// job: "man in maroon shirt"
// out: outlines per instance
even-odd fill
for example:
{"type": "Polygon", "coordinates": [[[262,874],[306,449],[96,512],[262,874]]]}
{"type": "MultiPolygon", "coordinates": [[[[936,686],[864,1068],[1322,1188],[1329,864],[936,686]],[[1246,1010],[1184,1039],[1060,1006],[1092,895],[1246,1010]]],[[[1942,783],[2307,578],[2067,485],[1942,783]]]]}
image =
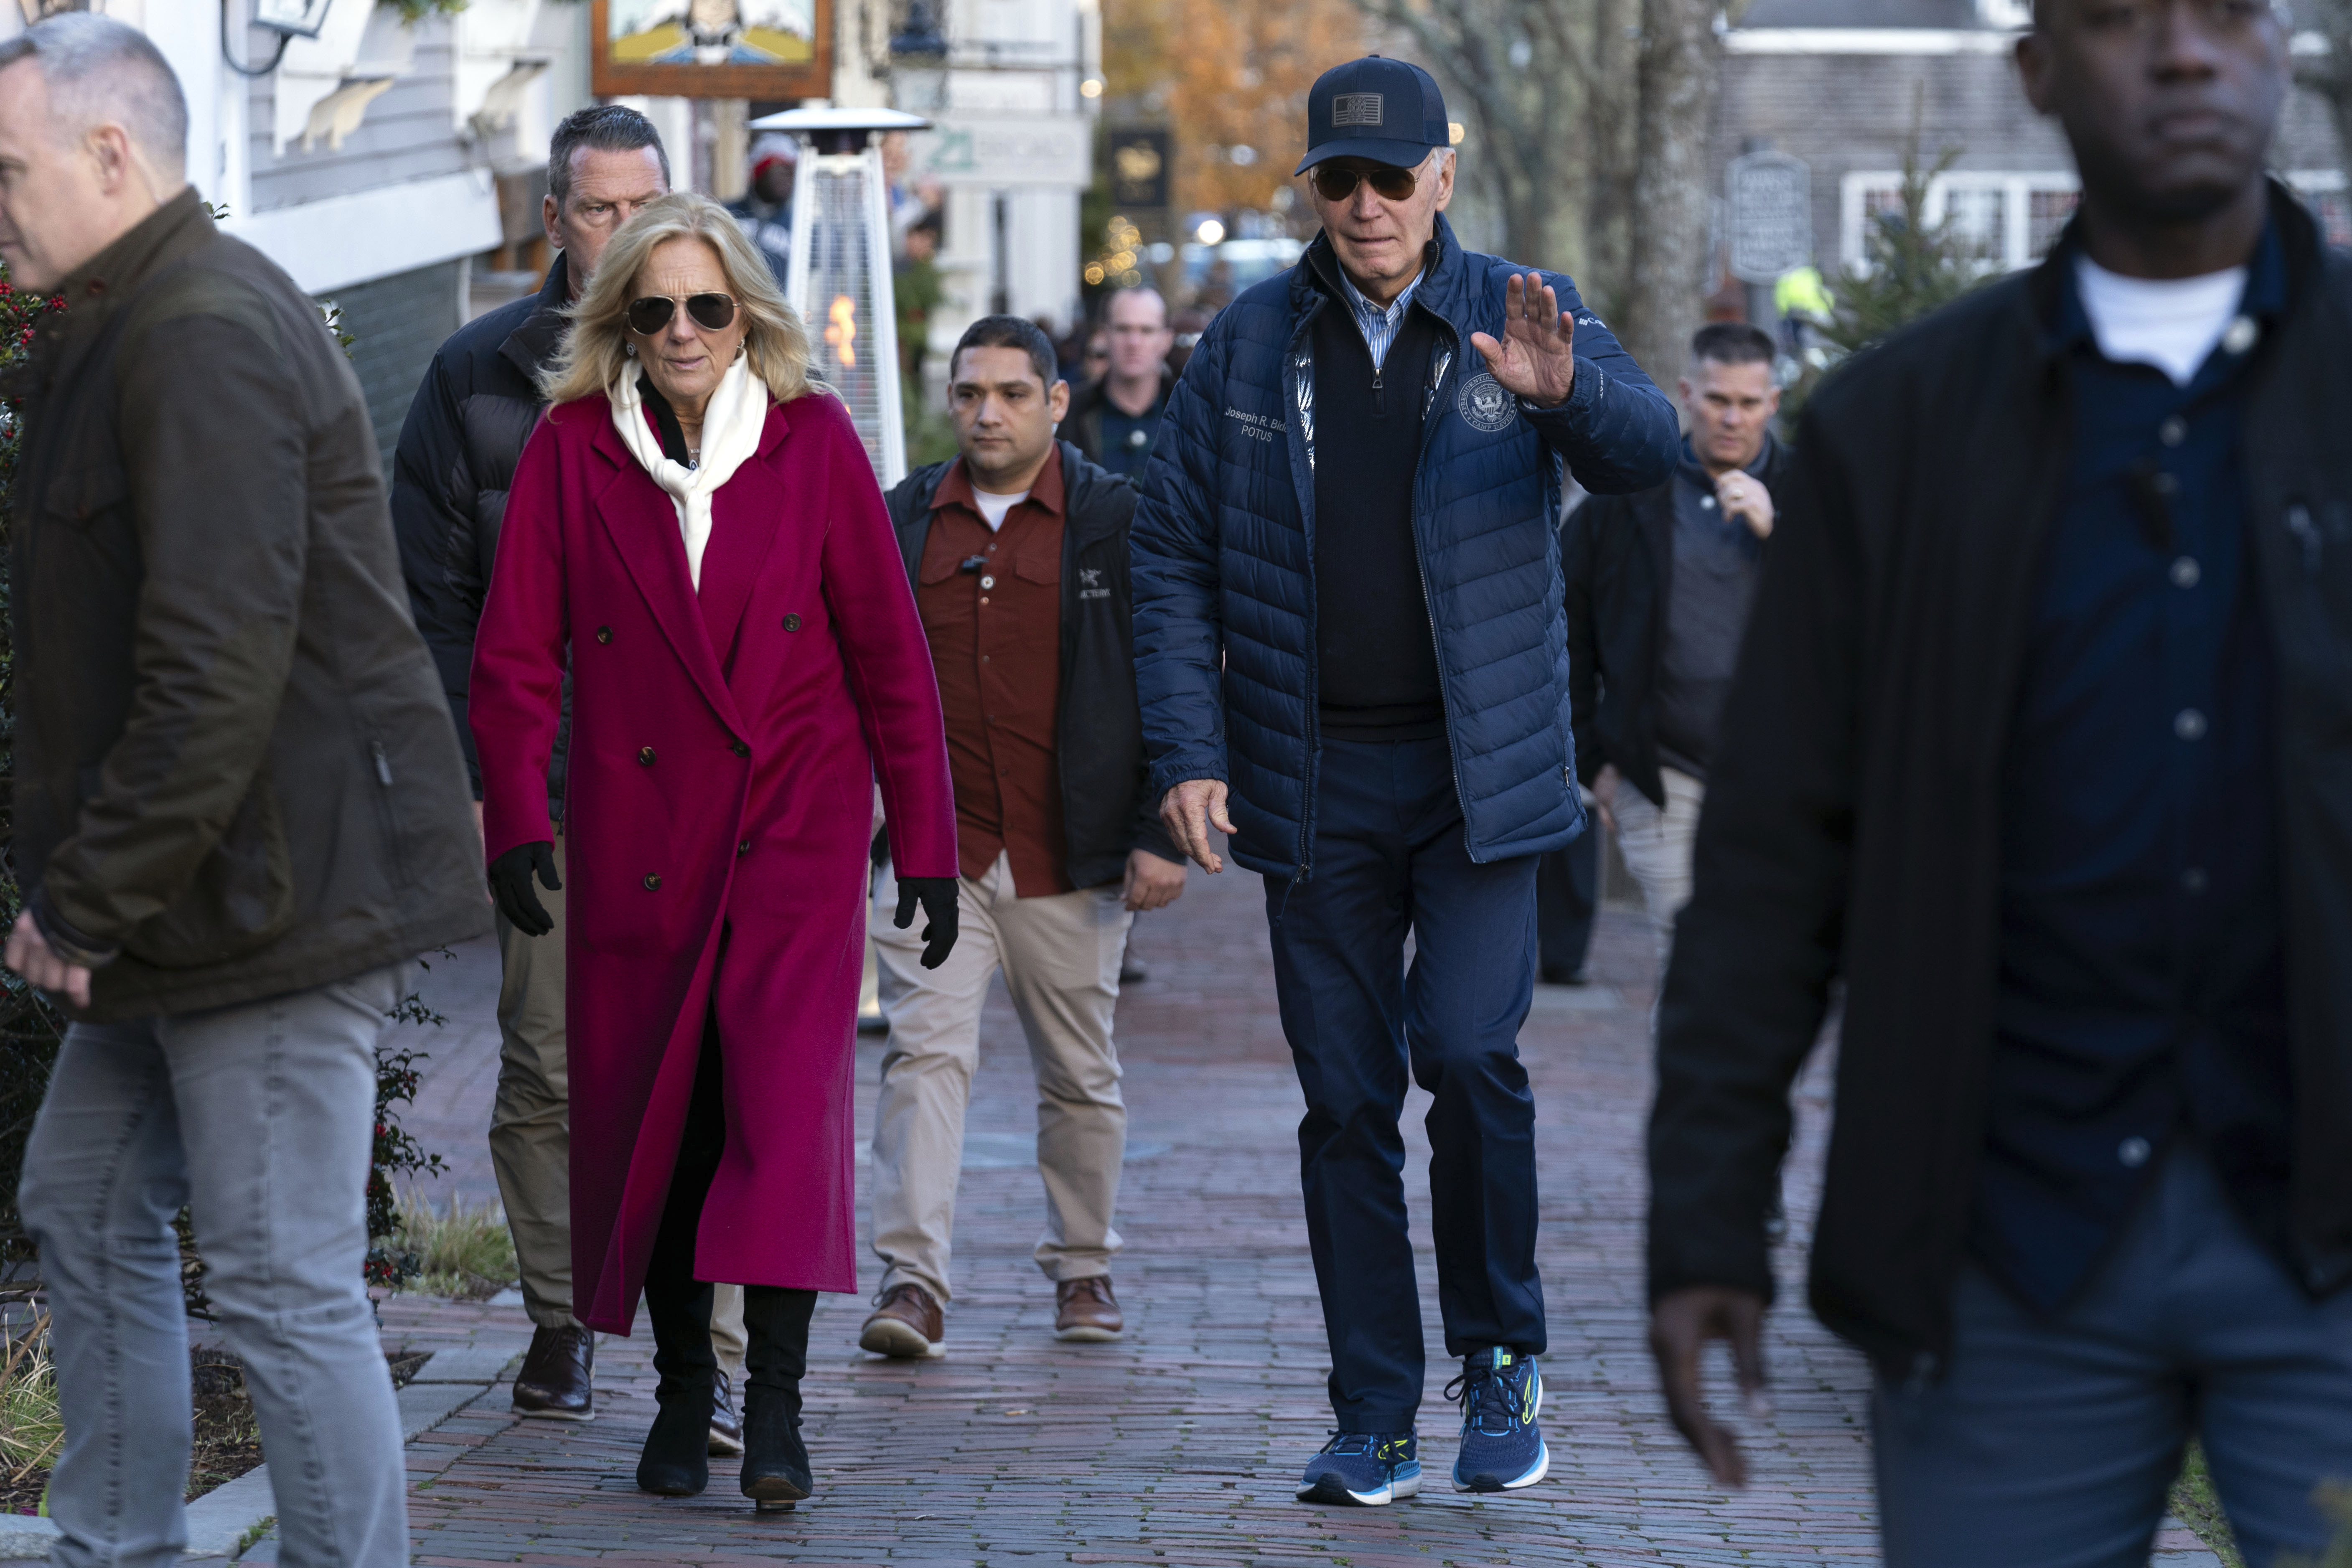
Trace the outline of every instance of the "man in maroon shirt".
{"type": "Polygon", "coordinates": [[[859,1343],[887,1356],[941,1355],[953,1213],[982,1003],[1000,967],[1024,1025],[1037,1084],[1037,1159],[1045,1191],[1048,1223],[1034,1256],[1056,1289],[1056,1338],[1108,1341],[1124,1331],[1108,1269],[1121,1241],[1112,1224],[1126,1132],[1112,1027],[1124,942],[1135,912],[1164,906],[1181,895],[1186,867],[1148,798],[1132,651],[1127,538],[1136,491],[1054,437],[1069,400],[1046,334],[1020,317],[991,316],[967,329],[950,362],[950,404],[961,456],[910,474],[887,499],[932,651],[945,718],[958,813],[961,935],[947,963],[930,971],[887,919],[876,921],[882,1004],[890,1026],[873,1142],[874,1245],[887,1269],[859,1343]]]}

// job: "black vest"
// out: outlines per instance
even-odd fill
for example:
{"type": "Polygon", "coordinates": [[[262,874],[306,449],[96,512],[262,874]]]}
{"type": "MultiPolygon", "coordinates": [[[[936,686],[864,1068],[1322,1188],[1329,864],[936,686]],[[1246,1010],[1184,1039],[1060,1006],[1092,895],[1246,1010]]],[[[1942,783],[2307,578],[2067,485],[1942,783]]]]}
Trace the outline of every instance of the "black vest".
{"type": "Polygon", "coordinates": [[[1315,395],[1315,578],[1320,731],[1326,738],[1359,741],[1423,740],[1445,735],[1444,699],[1412,526],[1413,492],[1422,446],[1426,384],[1440,330],[1429,313],[1409,305],[1382,363],[1376,371],[1349,302],[1336,290],[1311,325],[1315,395]]]}

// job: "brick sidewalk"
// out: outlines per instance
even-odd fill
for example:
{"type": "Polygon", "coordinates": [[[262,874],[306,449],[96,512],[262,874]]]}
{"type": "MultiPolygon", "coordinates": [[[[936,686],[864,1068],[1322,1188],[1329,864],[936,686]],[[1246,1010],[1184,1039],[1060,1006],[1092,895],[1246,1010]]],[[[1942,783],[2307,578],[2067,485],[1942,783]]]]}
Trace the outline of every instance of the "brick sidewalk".
{"type": "MultiPolygon", "coordinates": [[[[1431,1489],[1418,1501],[1376,1511],[1311,1509],[1291,1500],[1292,1480],[1326,1436],[1325,1350],[1300,1213],[1294,1136],[1300,1100],[1276,1022],[1257,879],[1195,874],[1181,905],[1141,922],[1137,948],[1153,976],[1122,1000],[1119,1023],[1132,1122],[1119,1224],[1129,1244],[1116,1274],[1131,1327],[1120,1344],[1060,1346],[1050,1338],[1052,1292],[1029,1259],[1043,1206],[1025,1144],[1033,1126],[1025,1054],[1001,986],[992,1003],[960,1213],[959,1285],[943,1362],[890,1364],[856,1351],[861,1300],[824,1297],[814,1326],[807,1435],[821,1489],[795,1513],[754,1517],[720,1461],[702,1499],[655,1500],[631,1484],[653,1389],[646,1333],[600,1344],[600,1419],[583,1427],[511,1421],[501,1388],[410,1448],[417,1563],[1270,1563],[1791,1564],[1875,1559],[1861,1363],[1795,1309],[1773,1315],[1769,1352],[1779,1414],[1750,1438],[1757,1485],[1738,1496],[1710,1486],[1661,1416],[1643,1335],[1640,1133],[1650,1087],[1645,1036],[1650,937],[1637,916],[1604,914],[1591,992],[1543,991],[1521,1039],[1539,1104],[1544,1273],[1551,1321],[1545,1426],[1554,1455],[1550,1479],[1524,1494],[1473,1500],[1446,1484],[1454,1446],[1429,1250],[1422,1094],[1408,1111],[1410,1188],[1433,1362],[1421,1428],[1431,1489]]],[[[488,1172],[478,1153],[495,1033],[454,1012],[420,1115],[431,1147],[456,1152],[456,1184],[483,1196],[488,1172]]],[[[400,1300],[386,1308],[387,1340],[409,1343],[508,1342],[528,1331],[519,1310],[400,1300]]],[[[1818,1068],[1807,1079],[1788,1196],[1801,1240],[1813,1207],[1827,1083],[1818,1068]]],[[[483,951],[437,975],[445,1012],[487,1005],[483,951]]],[[[860,1127],[869,1127],[877,1050],[861,1050],[860,1127]]],[[[1802,1257],[1794,1241],[1780,1259],[1792,1301],[1802,1257]]]]}

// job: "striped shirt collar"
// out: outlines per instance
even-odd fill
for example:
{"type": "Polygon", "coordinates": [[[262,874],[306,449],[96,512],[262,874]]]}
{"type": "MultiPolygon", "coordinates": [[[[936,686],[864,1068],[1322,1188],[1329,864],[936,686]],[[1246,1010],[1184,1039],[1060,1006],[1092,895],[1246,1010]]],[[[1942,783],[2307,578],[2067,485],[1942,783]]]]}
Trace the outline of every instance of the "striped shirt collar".
{"type": "Polygon", "coordinates": [[[1428,276],[1428,267],[1422,268],[1392,303],[1384,308],[1369,300],[1353,283],[1342,268],[1334,268],[1349,305],[1358,322],[1375,368],[1381,367],[1401,325],[1406,310],[1421,282],[1428,276]]]}

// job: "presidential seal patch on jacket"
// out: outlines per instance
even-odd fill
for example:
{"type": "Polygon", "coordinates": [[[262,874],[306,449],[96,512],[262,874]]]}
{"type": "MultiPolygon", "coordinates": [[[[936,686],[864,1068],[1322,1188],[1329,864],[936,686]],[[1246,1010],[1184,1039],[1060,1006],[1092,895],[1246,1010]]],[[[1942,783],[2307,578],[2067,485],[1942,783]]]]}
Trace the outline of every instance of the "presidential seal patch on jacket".
{"type": "Polygon", "coordinates": [[[1457,395],[1457,409],[1464,421],[1481,433],[1496,433],[1511,424],[1517,414],[1514,396],[1498,384],[1490,374],[1482,371],[1464,381],[1457,395]]]}

